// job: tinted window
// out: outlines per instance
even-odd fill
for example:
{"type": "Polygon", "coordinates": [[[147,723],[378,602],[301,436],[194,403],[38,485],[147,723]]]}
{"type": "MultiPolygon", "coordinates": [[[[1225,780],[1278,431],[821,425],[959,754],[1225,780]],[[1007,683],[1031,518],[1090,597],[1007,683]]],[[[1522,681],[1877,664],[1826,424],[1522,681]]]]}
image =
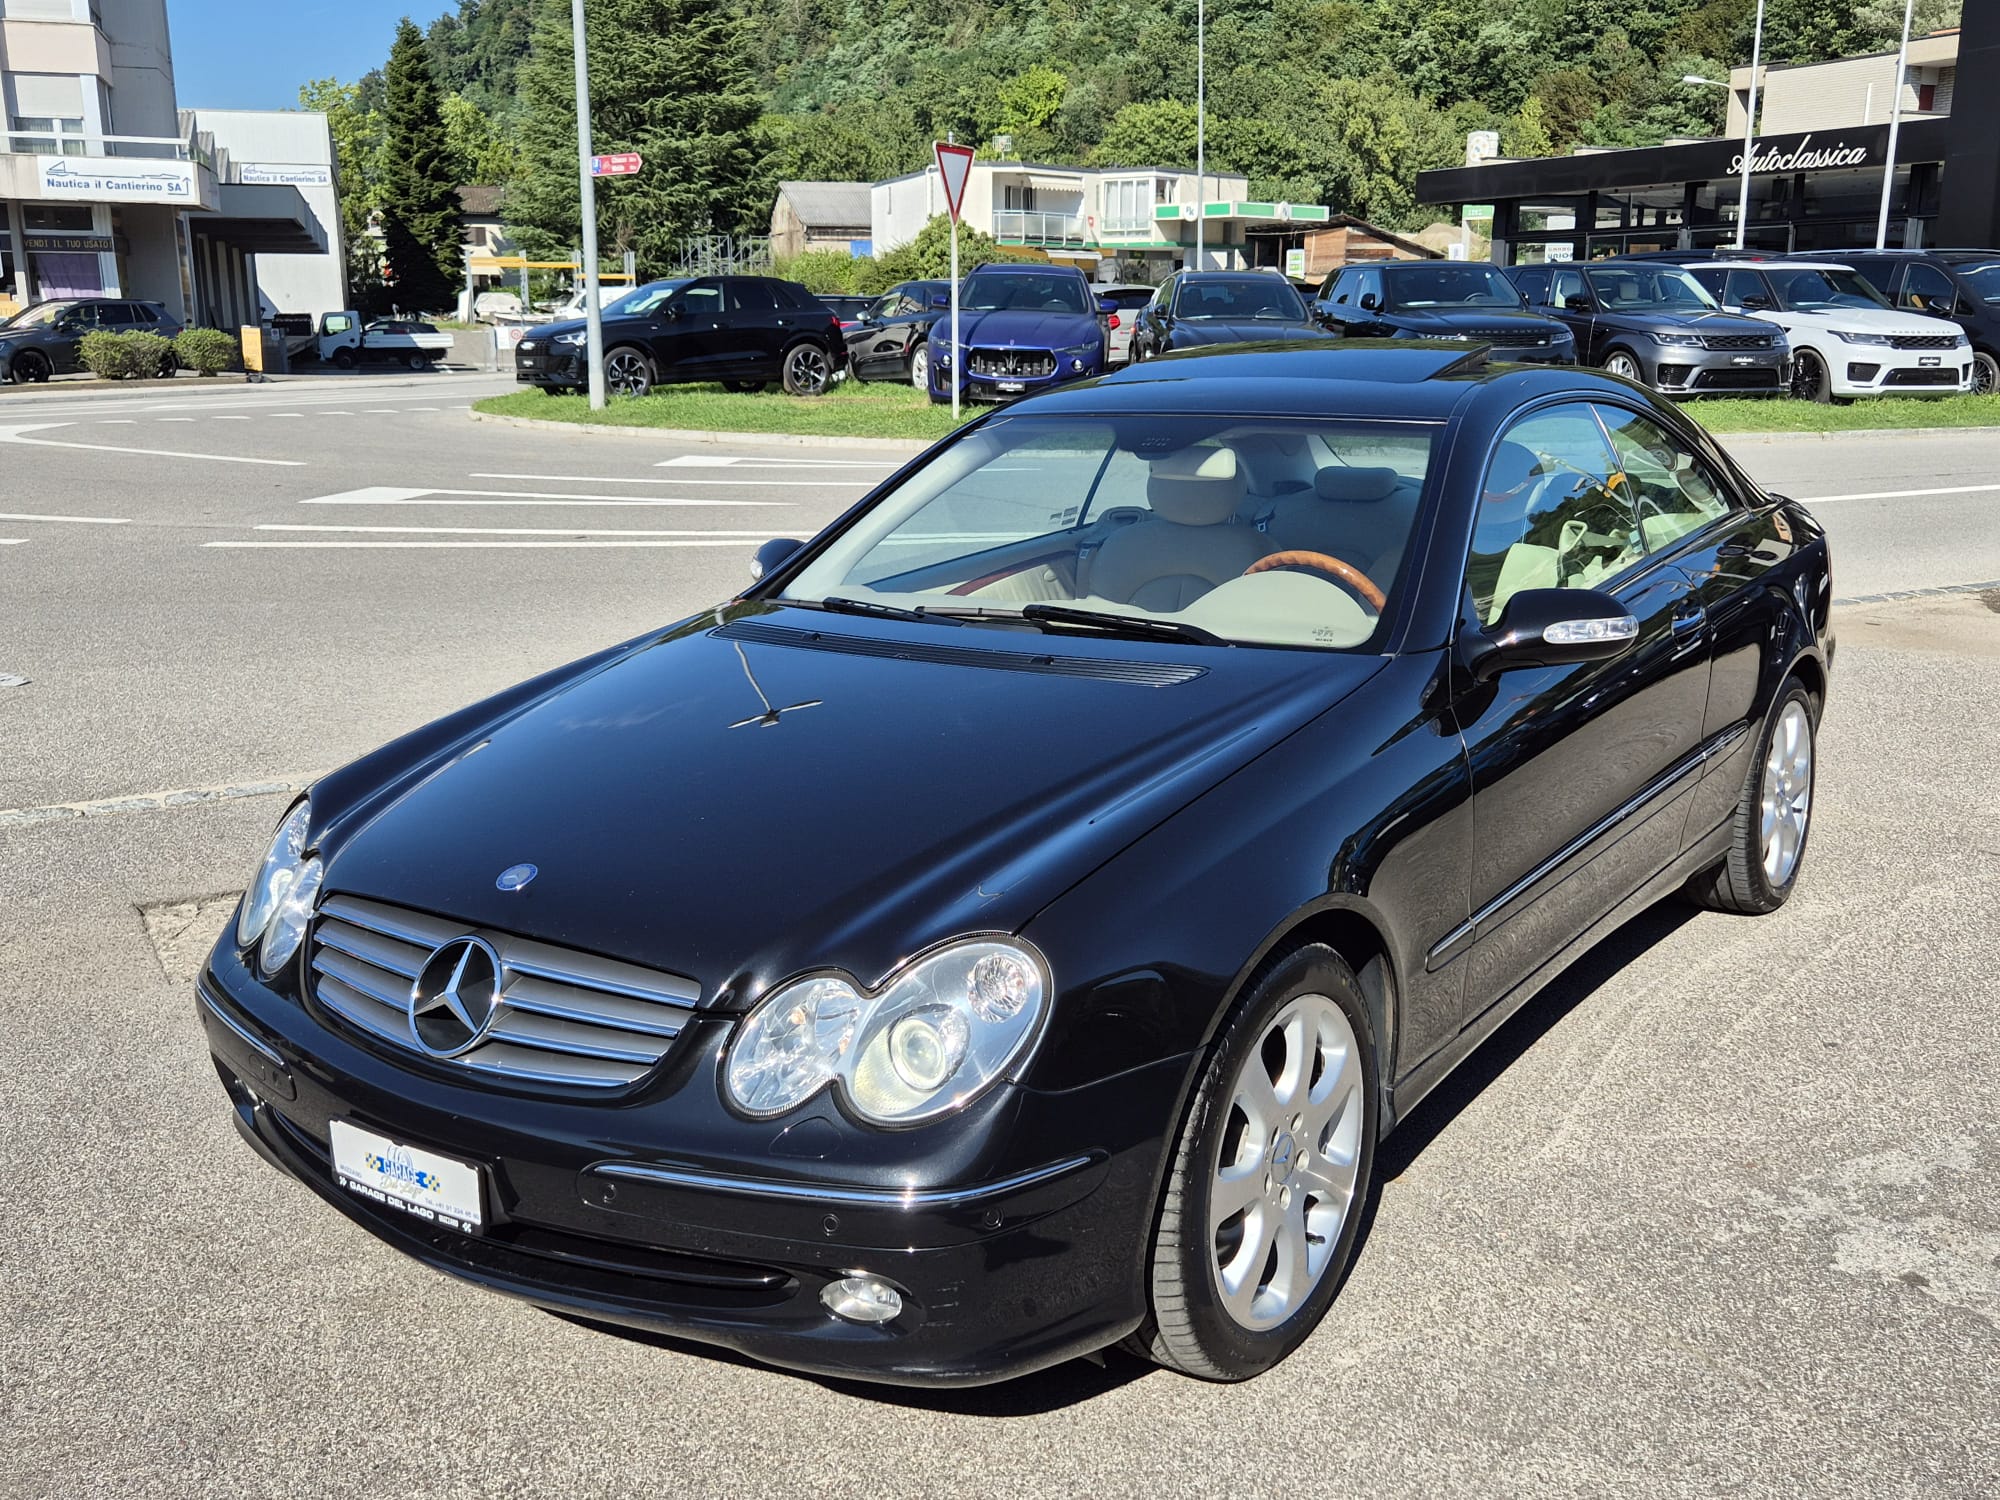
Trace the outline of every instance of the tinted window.
{"type": "Polygon", "coordinates": [[[602,315],[633,316],[644,316],[652,313],[689,283],[684,280],[673,280],[645,284],[601,306],[602,315]]]}
{"type": "MultiPolygon", "coordinates": [[[[1770,306],[1770,294],[1761,276],[1755,271],[1734,270],[1727,273],[1725,285],[1719,299],[1726,306],[1747,307],[1754,299],[1770,306]]],[[[1713,295],[1713,285],[1697,274],[1697,279],[1713,295]]]]}
{"type": "Polygon", "coordinates": [[[1522,302],[1520,293],[1496,266],[1448,262],[1439,262],[1396,267],[1381,274],[1393,307],[1415,309],[1470,307],[1517,308],[1522,302]]]}
{"type": "Polygon", "coordinates": [[[1496,450],[1485,479],[1465,578],[1481,623],[1496,623],[1511,595],[1524,589],[1598,586],[1645,555],[1635,512],[1612,477],[1620,471],[1590,407],[1576,403],[1532,414],[1509,428],[1496,450]]]}
{"type": "Polygon", "coordinates": [[[1946,273],[1934,266],[1922,263],[1908,265],[1896,299],[1896,305],[1907,310],[1939,316],[1949,316],[1955,304],[1955,288],[1946,273]]]}
{"type": "Polygon", "coordinates": [[[728,284],[729,302],[732,311],[755,312],[776,310],[777,302],[770,285],[760,280],[746,279],[733,281],[728,284]]]}
{"type": "Polygon", "coordinates": [[[1611,310],[1646,308],[1681,313],[1691,313],[1716,307],[1715,299],[1693,277],[1679,267],[1619,267],[1594,269],[1586,273],[1590,284],[1602,305],[1611,310]]]}
{"type": "Polygon", "coordinates": [[[1970,288],[1971,292],[1989,304],[2000,303],[2000,260],[1958,263],[1956,270],[1961,281],[1970,288]]]}
{"type": "Polygon", "coordinates": [[[1359,273],[1351,268],[1339,272],[1328,280],[1320,295],[1336,303],[1348,303],[1358,296],[1357,290],[1359,273]]]}
{"type": "Polygon", "coordinates": [[[1610,435],[1613,448],[1628,483],[1627,491],[1637,515],[1642,537],[1649,549],[1661,549],[1727,513],[1731,506],[1726,493],[1701,459],[1650,419],[1618,407],[1604,406],[1596,408],[1610,435]]]}
{"type": "Polygon", "coordinates": [[[1185,283],[1177,314],[1188,319],[1266,320],[1300,322],[1306,318],[1305,307],[1291,286],[1274,276],[1256,275],[1237,277],[1205,277],[1185,283]]]}
{"type": "Polygon", "coordinates": [[[1892,284],[1896,267],[1894,262],[1878,259],[1864,259],[1856,257],[1850,261],[1856,272],[1879,292],[1886,297],[1892,284]]]}
{"type": "Polygon", "coordinates": [[[1849,269],[1814,269],[1794,270],[1776,269],[1766,272],[1766,279],[1777,295],[1780,306],[1789,309],[1813,311],[1843,308],[1880,308],[1888,305],[1871,284],[1849,269]]]}
{"type": "Polygon", "coordinates": [[[696,282],[686,286],[675,299],[685,310],[687,316],[697,318],[719,316],[724,306],[723,290],[720,284],[713,282],[696,282]]]}
{"type": "Polygon", "coordinates": [[[1114,303],[1121,311],[1142,308],[1153,298],[1152,289],[1133,288],[1110,291],[1102,294],[1114,303]]]}
{"type": "Polygon", "coordinates": [[[1726,269],[1718,267],[1693,268],[1690,273],[1711,295],[1722,301],[1727,301],[1726,288],[1730,274],[1726,269]]]}
{"type": "Polygon", "coordinates": [[[1531,268],[1514,271],[1513,276],[1514,282],[1526,302],[1532,305],[1546,305],[1552,275],[1546,268],[1531,268]]]}
{"type": "Polygon", "coordinates": [[[1355,286],[1355,299],[1357,303],[1371,296],[1375,298],[1377,307],[1382,306],[1383,290],[1383,277],[1380,270],[1371,268],[1358,271],[1355,286]]]}
{"type": "Polygon", "coordinates": [[[1093,310],[1085,295],[1085,285],[1080,277],[1037,274],[976,273],[965,279],[961,292],[961,307],[975,311],[1021,310],[1084,314],[1093,310]]]}
{"type": "Polygon", "coordinates": [[[1567,306],[1569,298],[1581,297],[1589,302],[1589,293],[1580,270],[1565,269],[1554,272],[1552,295],[1552,305],[1567,306]]]}

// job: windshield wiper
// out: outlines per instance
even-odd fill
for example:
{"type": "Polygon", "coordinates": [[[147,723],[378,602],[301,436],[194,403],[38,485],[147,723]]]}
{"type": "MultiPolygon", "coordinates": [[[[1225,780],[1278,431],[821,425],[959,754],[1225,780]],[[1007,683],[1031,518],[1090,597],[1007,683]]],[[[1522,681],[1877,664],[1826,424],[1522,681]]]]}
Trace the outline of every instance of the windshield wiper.
{"type": "Polygon", "coordinates": [[[836,596],[830,596],[820,601],[819,607],[829,612],[917,622],[962,625],[963,621],[950,615],[930,612],[922,608],[909,608],[872,601],[859,600],[836,596]]]}
{"type": "Polygon", "coordinates": [[[1043,603],[1032,603],[1021,607],[1020,616],[1031,621],[1096,628],[1111,634],[1122,634],[1144,638],[1176,639],[1205,645],[1228,646],[1230,642],[1208,630],[1186,622],[1043,603]]]}

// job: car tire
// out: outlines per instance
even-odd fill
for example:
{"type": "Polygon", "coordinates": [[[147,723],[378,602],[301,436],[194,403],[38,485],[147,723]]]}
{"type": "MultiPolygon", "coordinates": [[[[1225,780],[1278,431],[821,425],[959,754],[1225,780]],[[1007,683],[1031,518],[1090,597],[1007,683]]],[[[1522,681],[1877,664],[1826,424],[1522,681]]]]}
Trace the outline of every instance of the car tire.
{"type": "Polygon", "coordinates": [[[725,391],[736,394],[757,394],[765,390],[768,382],[745,380],[725,380],[720,382],[725,391]]]}
{"type": "Polygon", "coordinates": [[[1732,823],[1729,852],[1722,861],[1693,878],[1686,887],[1686,897],[1705,909],[1745,915],[1763,915],[1778,910],[1794,891],[1809,839],[1816,761],[1817,701],[1797,677],[1787,679],[1757,744],[1732,823]]]}
{"type": "Polygon", "coordinates": [[[177,354],[170,348],[160,359],[157,371],[158,378],[171,379],[176,377],[181,367],[177,354]]]}
{"type": "Polygon", "coordinates": [[[337,368],[343,370],[351,370],[356,367],[357,361],[354,350],[343,348],[335,352],[331,357],[331,363],[337,368]]]}
{"type": "Polygon", "coordinates": [[[1796,355],[1790,389],[1792,398],[1820,404],[1832,404],[1831,377],[1825,361],[1811,349],[1800,349],[1796,355]]]}
{"type": "Polygon", "coordinates": [[[1635,356],[1621,349],[1611,351],[1606,357],[1603,368],[1605,373],[1643,386],[1647,384],[1643,370],[1635,356]]]}
{"type": "Polygon", "coordinates": [[[820,396],[827,392],[833,382],[833,366],[825,350],[817,343],[806,341],[793,346],[784,356],[781,373],[784,392],[794,396],[820,396]]]}
{"type": "Polygon", "coordinates": [[[13,383],[22,385],[47,383],[53,374],[52,367],[46,356],[38,351],[30,349],[21,352],[15,356],[10,377],[13,383]]]}
{"type": "Polygon", "coordinates": [[[656,379],[651,360],[640,349],[624,344],[608,351],[605,357],[605,380],[608,391],[624,396],[645,397],[651,393],[656,379]]]}
{"type": "Polygon", "coordinates": [[[1990,354],[1980,352],[1974,354],[1973,365],[1972,391],[1976,394],[1992,396],[2000,393],[2000,361],[1990,354]]]}
{"type": "Polygon", "coordinates": [[[920,342],[912,350],[908,359],[908,378],[913,388],[929,391],[929,358],[927,344],[920,342]]]}
{"type": "Polygon", "coordinates": [[[1243,998],[1212,1044],[1181,1128],[1156,1220],[1146,1269],[1149,1318],[1126,1344],[1136,1353],[1188,1375],[1221,1382],[1248,1379],[1274,1366],[1310,1335],[1337,1293],[1357,1241],[1369,1194],[1381,1108],[1373,1031],[1359,983],[1342,957],[1324,945],[1307,943],[1264,962],[1245,987],[1243,998]]]}

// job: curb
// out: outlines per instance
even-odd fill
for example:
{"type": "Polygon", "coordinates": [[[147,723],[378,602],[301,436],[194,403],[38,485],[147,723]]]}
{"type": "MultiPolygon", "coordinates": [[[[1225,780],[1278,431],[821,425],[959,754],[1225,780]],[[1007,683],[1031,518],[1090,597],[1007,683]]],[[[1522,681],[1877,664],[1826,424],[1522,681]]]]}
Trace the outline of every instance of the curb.
{"type": "Polygon", "coordinates": [[[586,424],[552,421],[501,414],[482,413],[474,409],[467,415],[476,422],[489,422],[546,432],[563,432],[648,438],[669,443],[722,445],[755,444],[783,447],[819,447],[830,445],[891,453],[906,457],[916,457],[933,445],[927,441],[875,437],[769,433],[586,424]]]}
{"type": "Polygon", "coordinates": [[[1796,441],[1878,440],[1895,439],[1933,439],[1946,437],[1985,434],[2000,434],[2000,422],[1990,426],[1970,426],[1915,428],[1859,429],[1836,431],[1754,431],[1721,433],[1711,432],[1710,436],[1725,446],[1741,443],[1769,444],[1796,441]]]}

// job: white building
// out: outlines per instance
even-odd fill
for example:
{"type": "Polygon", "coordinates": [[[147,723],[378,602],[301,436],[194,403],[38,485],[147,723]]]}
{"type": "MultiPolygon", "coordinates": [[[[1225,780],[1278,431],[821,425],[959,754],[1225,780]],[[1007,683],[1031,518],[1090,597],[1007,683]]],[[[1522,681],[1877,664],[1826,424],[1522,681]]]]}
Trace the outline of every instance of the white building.
{"type": "MultiPolygon", "coordinates": [[[[341,267],[337,213],[310,205],[303,192],[321,185],[332,204],[331,144],[304,157],[328,181],[304,185],[258,177],[254,168],[276,157],[281,165],[304,149],[283,145],[285,131],[245,139],[253,154],[237,159],[215,138],[216,127],[238,139],[251,117],[232,113],[200,118],[178,110],[165,0],[0,0],[0,315],[38,301],[93,294],[159,301],[177,320],[231,328],[257,320],[268,304],[255,286],[252,256],[319,257],[341,267]],[[254,171],[247,178],[235,160],[248,160],[254,171]]],[[[323,118],[296,115],[306,133],[327,134],[323,118]]]]}
{"type": "MultiPolygon", "coordinates": [[[[235,111],[200,109],[192,111],[195,132],[211,146],[222,175],[219,212],[213,220],[191,215],[197,281],[206,281],[214,307],[235,257],[246,257],[247,323],[278,313],[322,313],[346,307],[347,291],[333,142],[325,114],[300,111],[235,111]]],[[[218,316],[224,327],[239,325],[218,316]]]]}
{"type": "MultiPolygon", "coordinates": [[[[1109,262],[1126,262],[1116,274],[1157,280],[1172,269],[1194,266],[1197,217],[1203,230],[1201,269],[1235,269],[1258,263],[1248,229],[1325,223],[1330,213],[1325,206],[1248,201],[1248,178],[1238,174],[1210,172],[1199,184],[1192,169],[1157,167],[1082,168],[1007,161],[978,161],[970,169],[962,211],[964,222],[1006,244],[1041,250],[1053,261],[1072,263],[1094,272],[1109,262]]],[[[934,164],[925,170],[871,186],[871,232],[875,254],[883,254],[911,241],[933,217],[947,211],[943,188],[934,164]]]]}
{"type": "MultiPolygon", "coordinates": [[[[1887,123],[1896,94],[1900,92],[1903,121],[1950,116],[1959,49],[1959,32],[1955,29],[1911,38],[1902,79],[1896,79],[1896,50],[1807,64],[1762,66],[1758,102],[1760,134],[1779,135],[1887,123]]],[[[1746,123],[1751,69],[1744,65],[1729,72],[1731,92],[1725,136],[1742,137],[1746,123]]]]}

